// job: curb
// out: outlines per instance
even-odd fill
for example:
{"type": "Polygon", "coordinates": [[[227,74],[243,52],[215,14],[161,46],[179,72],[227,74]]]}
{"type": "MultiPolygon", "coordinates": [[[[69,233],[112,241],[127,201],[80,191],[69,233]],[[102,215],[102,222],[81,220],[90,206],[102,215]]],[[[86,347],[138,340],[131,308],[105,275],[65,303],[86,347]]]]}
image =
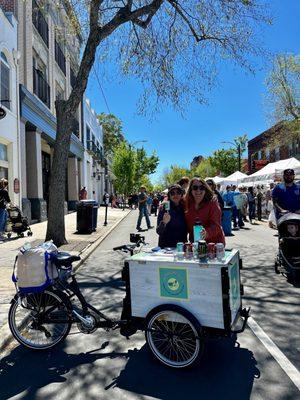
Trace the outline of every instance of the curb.
{"type": "MultiPolygon", "coordinates": [[[[129,214],[132,210],[128,210],[122,217],[122,218],[117,221],[103,236],[99,237],[96,241],[89,245],[79,254],[81,258],[73,267],[73,272],[77,272],[78,270],[88,258],[96,249],[103,240],[123,221],[129,214]]],[[[6,351],[9,350],[9,346],[14,340],[9,328],[8,321],[0,328],[0,356],[4,356],[6,354],[2,354],[6,351]]]]}

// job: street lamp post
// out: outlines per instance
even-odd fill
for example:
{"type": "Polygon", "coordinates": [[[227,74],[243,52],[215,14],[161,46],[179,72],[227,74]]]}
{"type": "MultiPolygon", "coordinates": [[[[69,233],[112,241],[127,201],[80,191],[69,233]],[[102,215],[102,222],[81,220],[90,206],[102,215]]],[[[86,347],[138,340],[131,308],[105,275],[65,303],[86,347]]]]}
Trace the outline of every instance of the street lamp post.
{"type": "Polygon", "coordinates": [[[220,143],[227,143],[235,146],[237,150],[238,154],[238,171],[242,170],[241,169],[241,147],[240,143],[237,144],[233,142],[227,141],[223,141],[220,143]]]}

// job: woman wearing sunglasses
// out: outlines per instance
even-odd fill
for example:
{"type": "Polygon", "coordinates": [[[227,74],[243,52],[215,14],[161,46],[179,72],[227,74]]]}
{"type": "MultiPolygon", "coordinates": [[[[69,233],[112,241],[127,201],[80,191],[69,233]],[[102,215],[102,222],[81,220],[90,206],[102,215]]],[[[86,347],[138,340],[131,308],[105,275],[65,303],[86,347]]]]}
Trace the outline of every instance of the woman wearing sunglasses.
{"type": "Polygon", "coordinates": [[[168,200],[170,203],[170,207],[169,211],[166,211],[163,203],[159,211],[157,221],[157,227],[156,232],[158,233],[159,237],[158,245],[162,248],[169,247],[176,247],[177,242],[186,242],[187,238],[187,229],[185,220],[183,198],[183,191],[179,184],[173,184],[168,190],[168,200]]]}
{"type": "Polygon", "coordinates": [[[196,221],[200,221],[202,226],[204,227],[203,236],[207,243],[213,242],[216,243],[223,243],[225,246],[225,238],[223,230],[221,226],[221,210],[216,197],[213,192],[204,180],[200,178],[193,178],[190,183],[185,199],[185,215],[190,242],[194,242],[193,233],[193,228],[196,221]]]}

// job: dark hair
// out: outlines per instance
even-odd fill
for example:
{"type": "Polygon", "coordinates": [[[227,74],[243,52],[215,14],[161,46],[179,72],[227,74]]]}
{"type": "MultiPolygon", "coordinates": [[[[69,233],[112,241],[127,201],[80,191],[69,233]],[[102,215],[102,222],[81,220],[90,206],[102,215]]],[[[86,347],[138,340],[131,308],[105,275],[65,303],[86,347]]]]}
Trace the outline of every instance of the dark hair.
{"type": "Polygon", "coordinates": [[[213,192],[203,178],[195,177],[190,180],[190,181],[188,189],[185,197],[187,205],[187,209],[193,202],[194,204],[194,198],[192,194],[192,186],[194,185],[194,181],[196,180],[200,182],[205,188],[205,193],[204,197],[203,202],[208,202],[212,200],[214,196],[214,194],[213,192]]]}
{"type": "Polygon", "coordinates": [[[177,190],[181,192],[181,196],[183,196],[184,192],[180,185],[178,184],[174,184],[172,185],[168,188],[168,192],[167,197],[168,195],[168,200],[170,200],[170,192],[173,190],[177,190]]]}
{"type": "Polygon", "coordinates": [[[179,185],[181,186],[186,183],[189,183],[190,181],[191,180],[187,177],[185,176],[181,178],[178,182],[179,185]]]}
{"type": "Polygon", "coordinates": [[[4,178],[3,177],[0,181],[0,187],[1,189],[5,189],[8,185],[8,181],[4,178]]]}
{"type": "Polygon", "coordinates": [[[213,189],[213,192],[216,188],[216,185],[213,179],[206,179],[206,183],[209,185],[210,183],[213,189]]]}

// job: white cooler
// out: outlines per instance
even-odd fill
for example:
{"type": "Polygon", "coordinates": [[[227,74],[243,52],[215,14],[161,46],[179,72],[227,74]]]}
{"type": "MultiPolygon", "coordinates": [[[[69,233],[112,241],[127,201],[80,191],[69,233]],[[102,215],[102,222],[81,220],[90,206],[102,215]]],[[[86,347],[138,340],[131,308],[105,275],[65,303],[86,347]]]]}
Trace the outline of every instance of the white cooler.
{"type": "Polygon", "coordinates": [[[192,259],[175,260],[174,255],[161,252],[140,252],[127,259],[125,263],[127,267],[127,302],[130,296],[130,303],[129,307],[131,318],[145,318],[152,309],[163,304],[173,304],[183,307],[194,315],[203,327],[219,329],[229,332],[237,320],[242,309],[241,298],[240,267],[239,250],[231,250],[225,252],[225,258],[221,263],[216,260],[204,262],[192,259]]]}

